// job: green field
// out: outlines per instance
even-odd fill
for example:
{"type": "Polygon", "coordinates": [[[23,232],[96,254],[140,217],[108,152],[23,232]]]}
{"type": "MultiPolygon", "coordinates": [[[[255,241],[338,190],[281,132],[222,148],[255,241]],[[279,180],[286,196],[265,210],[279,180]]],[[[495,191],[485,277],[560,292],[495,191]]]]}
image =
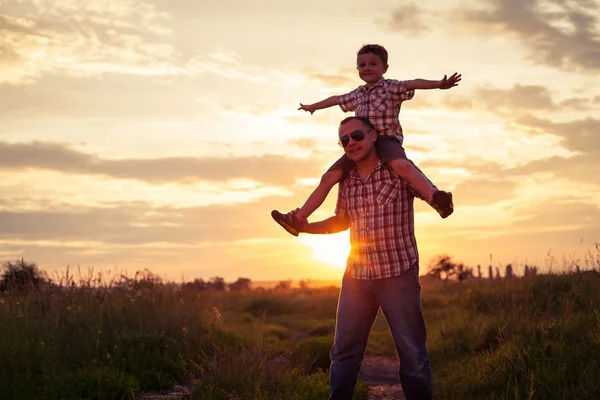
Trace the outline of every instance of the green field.
{"type": "MultiPolygon", "coordinates": [[[[175,383],[197,382],[191,399],[292,399],[326,399],[328,395],[328,354],[332,343],[338,288],[260,289],[249,291],[200,290],[162,281],[148,273],[104,283],[90,279],[75,285],[40,285],[36,288],[4,288],[0,295],[0,399],[139,399],[142,393],[171,388],[175,383]]],[[[423,280],[423,310],[428,328],[428,341],[437,399],[600,399],[600,270],[565,274],[549,274],[491,281],[474,279],[461,283],[423,280]]],[[[384,320],[380,316],[374,326],[367,350],[368,355],[395,356],[394,348],[384,320]]],[[[355,399],[367,399],[367,384],[359,383],[355,399]]]]}

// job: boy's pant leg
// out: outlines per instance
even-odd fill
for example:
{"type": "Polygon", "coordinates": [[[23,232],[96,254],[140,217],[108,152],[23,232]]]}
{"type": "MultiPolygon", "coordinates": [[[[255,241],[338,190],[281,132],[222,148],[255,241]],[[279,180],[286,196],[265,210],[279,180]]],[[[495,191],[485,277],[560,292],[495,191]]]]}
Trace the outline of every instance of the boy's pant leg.
{"type": "Polygon", "coordinates": [[[382,135],[378,135],[375,145],[376,150],[379,156],[384,163],[397,159],[402,159],[407,161],[412,164],[415,169],[424,176],[431,186],[437,190],[437,188],[412,160],[408,159],[404,149],[399,140],[395,136],[382,135]]]}
{"type": "Polygon", "coordinates": [[[377,280],[374,290],[387,321],[400,359],[399,375],[403,390],[407,400],[429,400],[433,398],[433,394],[430,362],[426,348],[426,329],[421,310],[420,297],[421,288],[418,279],[418,265],[413,267],[399,276],[377,280]]]}
{"type": "Polygon", "coordinates": [[[328,171],[330,171],[336,169],[341,169],[342,171],[342,177],[340,181],[340,182],[346,178],[349,174],[352,169],[357,165],[352,161],[344,154],[344,155],[339,158],[336,162],[329,167],[328,171]]]}
{"type": "Polygon", "coordinates": [[[338,302],[334,343],[330,355],[331,360],[330,371],[330,387],[331,391],[330,400],[352,400],[357,379],[370,331],[380,308],[371,291],[371,285],[372,281],[355,279],[346,274],[343,279],[338,302]]]}

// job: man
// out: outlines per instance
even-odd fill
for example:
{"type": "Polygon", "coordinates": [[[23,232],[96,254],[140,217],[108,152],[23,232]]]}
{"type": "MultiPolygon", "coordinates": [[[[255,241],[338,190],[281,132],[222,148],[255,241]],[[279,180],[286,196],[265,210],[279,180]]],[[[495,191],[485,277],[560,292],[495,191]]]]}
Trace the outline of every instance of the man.
{"type": "Polygon", "coordinates": [[[331,393],[330,400],[352,399],[358,374],[370,332],[380,307],[389,325],[400,360],[399,374],[406,400],[432,399],[432,389],[430,363],[426,347],[426,330],[420,303],[420,286],[418,278],[418,253],[414,230],[414,192],[407,182],[399,177],[380,160],[374,147],[378,134],[366,118],[350,117],[342,121],[339,128],[339,141],[348,157],[356,163],[356,167],[340,185],[335,215],[323,221],[303,225],[301,231],[314,234],[335,233],[350,228],[351,249],[339,297],[334,342],[331,352],[330,383],[331,393]]]}

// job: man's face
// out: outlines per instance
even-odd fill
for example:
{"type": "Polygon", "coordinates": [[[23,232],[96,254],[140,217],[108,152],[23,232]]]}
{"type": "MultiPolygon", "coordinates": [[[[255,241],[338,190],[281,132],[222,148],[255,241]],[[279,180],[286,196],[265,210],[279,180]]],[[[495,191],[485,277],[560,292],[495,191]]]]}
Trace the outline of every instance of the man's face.
{"type": "Polygon", "coordinates": [[[357,59],[357,67],[359,74],[360,78],[368,84],[366,85],[373,85],[377,83],[383,76],[383,74],[387,71],[388,67],[387,65],[384,65],[380,57],[372,53],[366,53],[358,56],[357,59]]]}
{"type": "Polygon", "coordinates": [[[374,143],[377,135],[375,130],[368,131],[370,129],[359,120],[351,120],[339,127],[339,136],[340,140],[347,139],[348,143],[344,148],[345,153],[348,158],[356,163],[365,159],[371,155],[371,152],[375,152],[374,143]],[[362,140],[355,139],[351,136],[360,136],[362,132],[363,138],[362,140]]]}

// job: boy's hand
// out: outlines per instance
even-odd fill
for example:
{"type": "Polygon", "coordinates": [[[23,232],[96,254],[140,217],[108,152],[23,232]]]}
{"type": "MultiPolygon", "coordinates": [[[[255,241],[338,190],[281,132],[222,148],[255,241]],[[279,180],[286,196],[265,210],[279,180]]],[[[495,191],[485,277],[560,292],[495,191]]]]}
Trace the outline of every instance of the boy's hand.
{"type": "Polygon", "coordinates": [[[461,81],[461,75],[457,73],[452,74],[448,79],[446,75],[444,75],[444,77],[440,82],[440,84],[439,89],[446,90],[444,89],[449,89],[455,86],[457,86],[459,81],[461,81]]]}
{"type": "Polygon", "coordinates": [[[300,104],[300,108],[299,106],[298,110],[303,110],[309,112],[310,112],[311,116],[316,110],[316,108],[312,105],[305,105],[301,103],[300,104]]]}

